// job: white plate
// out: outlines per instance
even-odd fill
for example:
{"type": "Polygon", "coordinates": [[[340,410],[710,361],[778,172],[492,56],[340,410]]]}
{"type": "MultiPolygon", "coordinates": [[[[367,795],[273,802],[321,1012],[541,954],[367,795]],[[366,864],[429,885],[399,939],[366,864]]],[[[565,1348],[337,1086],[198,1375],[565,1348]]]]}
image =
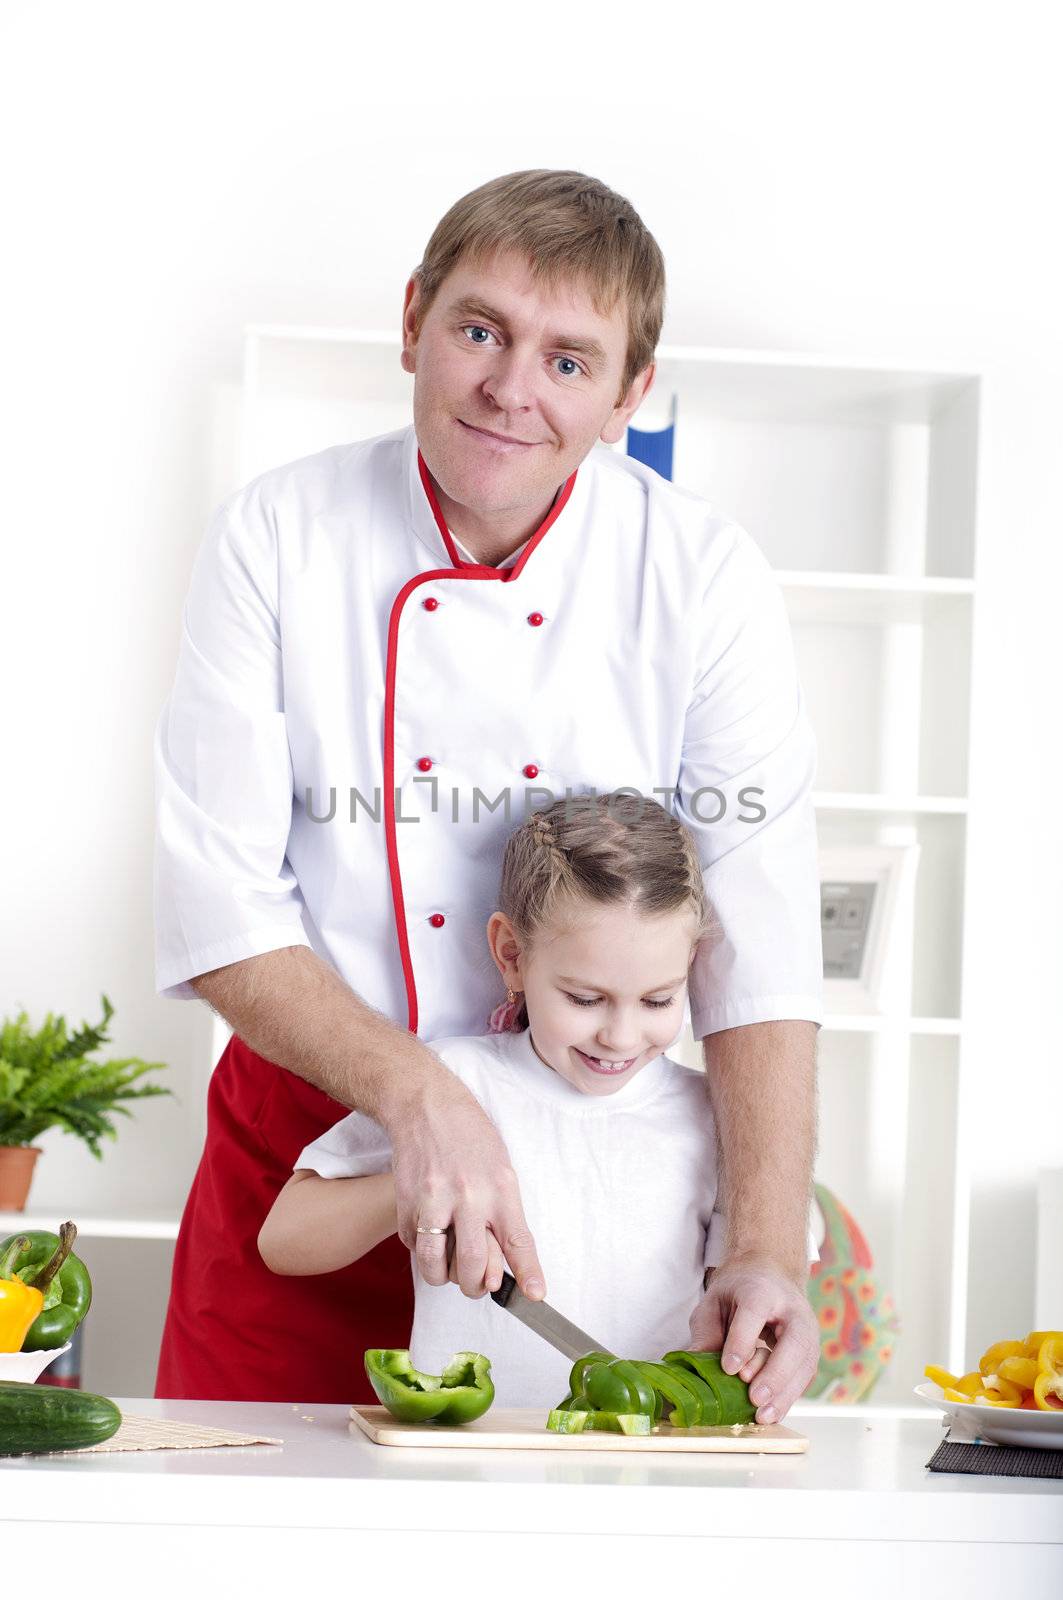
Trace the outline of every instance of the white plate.
{"type": "Polygon", "coordinates": [[[927,1403],[957,1419],[965,1433],[1002,1445],[1063,1450],[1063,1410],[1047,1411],[1000,1407],[972,1402],[963,1403],[947,1399],[937,1384],[926,1382],[915,1387],[914,1394],[927,1403]]]}
{"type": "Polygon", "coordinates": [[[69,1342],[62,1347],[36,1352],[0,1353],[0,1380],[35,1383],[42,1371],[56,1358],[72,1347],[69,1342]]]}

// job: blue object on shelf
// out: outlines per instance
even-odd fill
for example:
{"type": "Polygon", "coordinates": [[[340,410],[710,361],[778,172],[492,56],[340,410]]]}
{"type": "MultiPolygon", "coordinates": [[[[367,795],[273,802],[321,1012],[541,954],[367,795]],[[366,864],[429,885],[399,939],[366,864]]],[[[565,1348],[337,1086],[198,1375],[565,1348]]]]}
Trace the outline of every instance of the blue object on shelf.
{"type": "Polygon", "coordinates": [[[671,406],[671,421],[665,428],[652,430],[641,430],[629,425],[627,431],[627,454],[649,466],[661,476],[670,481],[673,475],[674,440],[677,414],[677,396],[673,394],[671,406]]]}

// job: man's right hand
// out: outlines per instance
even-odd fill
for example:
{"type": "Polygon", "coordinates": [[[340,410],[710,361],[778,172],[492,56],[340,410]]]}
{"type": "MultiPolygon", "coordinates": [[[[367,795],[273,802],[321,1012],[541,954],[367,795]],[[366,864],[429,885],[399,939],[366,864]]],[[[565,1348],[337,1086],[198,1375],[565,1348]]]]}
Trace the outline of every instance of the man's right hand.
{"type": "Polygon", "coordinates": [[[438,1071],[419,1078],[416,1089],[406,1088],[397,1104],[386,1108],[381,1118],[391,1139],[399,1237],[416,1255],[418,1269],[426,1282],[437,1286],[453,1280],[468,1297],[478,1297],[500,1286],[504,1258],[523,1293],[530,1299],[543,1299],[546,1291],[543,1273],[521,1203],[518,1181],[501,1136],[476,1099],[440,1062],[438,1071]],[[419,1227],[449,1230],[442,1233],[417,1232],[419,1227]]]}
{"type": "Polygon", "coordinates": [[[343,1105],[363,1111],[383,1125],[391,1138],[399,1236],[416,1253],[420,1273],[429,1284],[445,1284],[451,1271],[463,1292],[474,1298],[499,1285],[503,1256],[524,1293],[533,1300],[545,1297],[545,1282],[521,1203],[518,1184],[501,1136],[474,1096],[423,1041],[365,1004],[330,965],[301,945],[252,957],[197,977],[191,984],[258,1055],[304,1078],[343,1105]],[[417,1234],[417,1226],[447,1228],[446,1234],[417,1234]]]}

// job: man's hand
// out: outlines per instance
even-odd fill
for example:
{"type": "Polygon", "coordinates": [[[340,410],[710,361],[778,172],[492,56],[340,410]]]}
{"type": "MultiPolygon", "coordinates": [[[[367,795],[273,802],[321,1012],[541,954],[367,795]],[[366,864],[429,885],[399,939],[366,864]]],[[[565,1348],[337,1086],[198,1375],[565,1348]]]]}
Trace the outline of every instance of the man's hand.
{"type": "Polygon", "coordinates": [[[757,1407],[756,1422],[767,1424],[781,1421],[812,1380],[820,1358],[817,1321],[804,1291],[774,1263],[763,1257],[746,1257],[727,1262],[712,1270],[706,1294],[690,1319],[692,1349],[721,1350],[723,1369],[751,1383],[750,1398],[757,1407]],[[756,1346],[763,1336],[775,1345],[766,1361],[756,1346]]]}
{"type": "Polygon", "coordinates": [[[501,1136],[476,1099],[455,1076],[444,1069],[420,1085],[416,1098],[405,1098],[400,1111],[385,1122],[393,1147],[393,1172],[399,1236],[415,1252],[419,1271],[426,1282],[436,1286],[455,1281],[465,1295],[476,1298],[500,1286],[504,1258],[523,1293],[530,1299],[542,1299],[546,1293],[543,1274],[522,1207],[517,1179],[501,1136]],[[441,1233],[418,1233],[418,1227],[448,1230],[441,1233]]]}
{"type": "Polygon", "coordinates": [[[382,1124],[391,1138],[399,1236],[416,1253],[419,1269],[428,1284],[444,1284],[449,1276],[448,1245],[459,1285],[472,1298],[499,1285],[502,1253],[523,1292],[532,1300],[545,1297],[545,1283],[504,1142],[475,1097],[421,1040],[362,1002],[327,962],[305,947],[292,947],[252,957],[200,976],[192,985],[255,1052],[317,1086],[341,1104],[358,1109],[382,1124]],[[417,1226],[443,1228],[443,1234],[417,1234],[417,1226]]]}

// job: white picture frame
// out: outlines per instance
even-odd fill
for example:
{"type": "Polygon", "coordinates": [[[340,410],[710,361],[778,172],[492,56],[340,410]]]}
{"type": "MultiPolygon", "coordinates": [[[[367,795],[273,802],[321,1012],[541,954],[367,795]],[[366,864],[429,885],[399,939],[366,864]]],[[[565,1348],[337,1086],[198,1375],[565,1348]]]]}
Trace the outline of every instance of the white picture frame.
{"type": "Polygon", "coordinates": [[[899,845],[867,845],[822,847],[819,852],[821,920],[824,948],[824,1002],[828,1012],[882,1014],[906,1003],[898,991],[897,975],[910,967],[899,947],[901,910],[910,917],[919,852],[918,843],[899,845]]]}

